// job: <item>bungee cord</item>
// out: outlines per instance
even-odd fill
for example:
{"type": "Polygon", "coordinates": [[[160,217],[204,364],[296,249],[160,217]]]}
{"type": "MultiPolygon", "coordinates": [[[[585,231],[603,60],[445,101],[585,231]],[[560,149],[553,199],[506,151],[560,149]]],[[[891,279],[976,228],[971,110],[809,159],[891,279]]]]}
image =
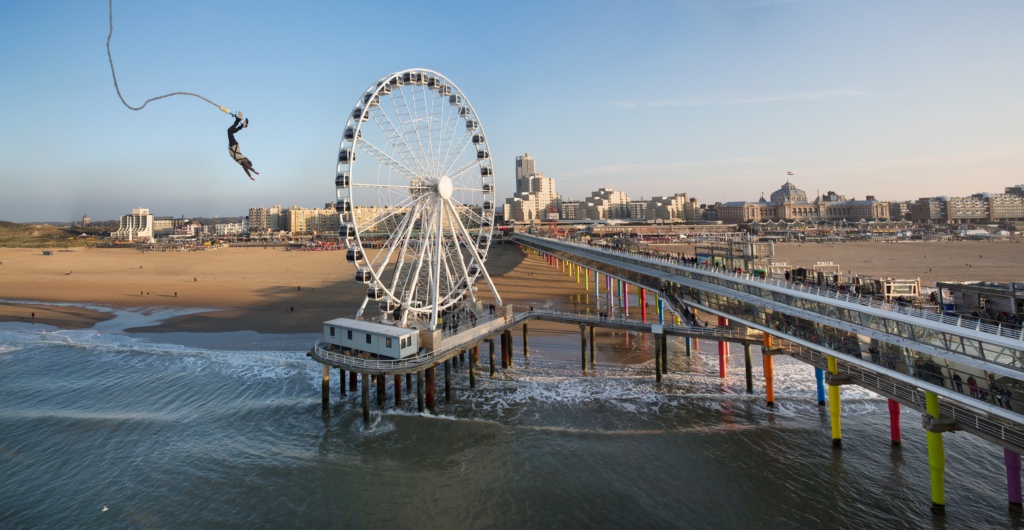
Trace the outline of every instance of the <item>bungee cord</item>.
{"type": "Polygon", "coordinates": [[[148,103],[157,100],[178,95],[192,96],[200,99],[216,107],[226,113],[237,118],[238,116],[226,108],[199,94],[190,92],[178,91],[154,97],[146,100],[139,107],[134,107],[126,101],[120,91],[111,54],[110,45],[113,29],[112,0],[109,0],[109,31],[106,46],[107,52],[115,89],[120,100],[126,107],[134,111],[142,110],[148,103]]]}

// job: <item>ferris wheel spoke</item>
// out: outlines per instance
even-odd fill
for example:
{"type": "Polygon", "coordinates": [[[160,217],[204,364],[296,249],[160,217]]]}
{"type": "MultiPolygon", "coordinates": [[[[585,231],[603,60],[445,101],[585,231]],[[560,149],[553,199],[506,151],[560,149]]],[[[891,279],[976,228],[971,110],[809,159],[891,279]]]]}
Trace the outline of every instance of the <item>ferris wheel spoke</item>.
{"type": "MultiPolygon", "coordinates": [[[[464,255],[461,250],[460,245],[462,239],[460,235],[462,226],[454,209],[449,201],[444,201],[448,207],[449,224],[452,234],[452,253],[457,259],[451,260],[458,263],[459,268],[458,272],[461,273],[462,277],[467,279],[466,284],[466,289],[471,291],[468,270],[464,255]]],[[[474,252],[476,248],[468,248],[469,252],[474,252]]]]}
{"type": "Polygon", "coordinates": [[[466,214],[470,219],[482,224],[482,223],[488,219],[484,216],[476,212],[475,208],[466,205],[454,198],[450,198],[449,200],[452,204],[452,208],[466,214]]]}
{"type": "MultiPolygon", "coordinates": [[[[403,131],[403,138],[410,149],[416,157],[419,162],[419,166],[422,173],[429,175],[428,169],[424,164],[422,137],[420,137],[419,122],[420,118],[416,112],[416,90],[414,84],[409,91],[413,98],[411,109],[409,113],[410,118],[403,131]],[[410,127],[415,135],[415,147],[410,141],[413,134],[408,134],[410,127]]],[[[401,93],[406,109],[410,108],[408,100],[404,89],[401,93]]]]}
{"type": "MultiPolygon", "coordinates": [[[[400,299],[397,287],[401,281],[403,273],[405,271],[406,255],[415,224],[413,215],[408,217],[409,222],[404,225],[402,230],[400,230],[401,236],[396,238],[396,242],[401,242],[400,247],[399,254],[394,267],[394,272],[390,287],[390,292],[396,299],[400,299]]],[[[403,301],[408,307],[409,296],[407,295],[403,301]]],[[[390,253],[388,259],[390,261],[390,253]]]]}
{"type": "Polygon", "coordinates": [[[396,171],[411,180],[416,177],[416,173],[401,162],[394,158],[388,155],[383,151],[375,146],[367,140],[360,140],[358,145],[368,154],[377,160],[382,164],[396,171]]]}
{"type": "MultiPolygon", "coordinates": [[[[378,106],[372,108],[370,114],[379,129],[384,135],[388,142],[393,146],[395,151],[402,159],[404,165],[408,166],[410,161],[416,162],[411,150],[411,147],[407,144],[387,113],[378,106]]],[[[396,108],[396,115],[398,114],[396,108]]]]}
{"type": "MultiPolygon", "coordinates": [[[[500,296],[491,278],[484,265],[485,256],[481,256],[478,249],[473,246],[473,261],[479,262],[479,270],[481,274],[490,288],[495,298],[496,302],[500,305],[502,304],[500,296]]],[[[475,241],[465,228],[461,224],[457,225],[460,227],[460,232],[467,243],[467,245],[474,243],[475,241]]],[[[454,210],[453,205],[449,204],[450,207],[454,210]]]]}
{"type": "MultiPolygon", "coordinates": [[[[454,150],[454,153],[448,153],[452,156],[447,157],[444,166],[444,173],[454,180],[455,180],[452,169],[460,160],[463,160],[468,157],[467,153],[467,149],[471,144],[469,135],[462,135],[459,139],[457,146],[454,150]]],[[[471,159],[473,164],[479,163],[475,153],[474,152],[471,159]]]]}
{"type": "MultiPolygon", "coordinates": [[[[445,120],[441,121],[440,128],[442,138],[447,140],[447,147],[443,159],[440,155],[441,144],[439,141],[438,164],[438,168],[439,174],[444,174],[444,169],[450,165],[449,158],[451,156],[456,137],[457,129],[460,119],[457,109],[449,112],[445,120]]],[[[446,102],[441,97],[441,101],[442,109],[446,102]]]]}
{"type": "Polygon", "coordinates": [[[405,198],[405,200],[387,208],[388,209],[367,222],[367,224],[358,232],[362,233],[378,226],[386,221],[406,212],[403,211],[406,203],[412,203],[416,200],[411,197],[405,198]]]}
{"type": "Polygon", "coordinates": [[[460,177],[468,172],[475,167],[479,165],[479,160],[473,159],[472,161],[457,169],[446,173],[453,182],[460,177]]]}

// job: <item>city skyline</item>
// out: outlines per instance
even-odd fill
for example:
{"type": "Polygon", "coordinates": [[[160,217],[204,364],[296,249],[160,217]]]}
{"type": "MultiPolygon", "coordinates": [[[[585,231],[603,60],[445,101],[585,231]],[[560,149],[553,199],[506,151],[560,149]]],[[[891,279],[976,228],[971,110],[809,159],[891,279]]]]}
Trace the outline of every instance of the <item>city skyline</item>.
{"type": "Polygon", "coordinates": [[[253,119],[237,139],[261,174],[253,184],[227,154],[225,132],[232,119],[193,97],[166,98],[133,113],[117,101],[104,48],[108,27],[106,5],[71,2],[12,3],[0,6],[0,58],[7,82],[0,86],[0,181],[4,186],[0,219],[18,222],[114,219],[137,206],[189,216],[237,216],[253,205],[323,203],[332,199],[336,153],[347,115],[366,86],[385,73],[409,67],[433,68],[450,77],[468,96],[480,115],[493,151],[498,196],[503,200],[515,192],[514,156],[529,152],[565,198],[581,198],[604,186],[638,198],[685,192],[705,203],[752,200],[779,187],[790,171],[803,188],[892,201],[999,191],[1022,182],[1024,103],[1015,89],[1024,79],[1013,52],[1024,48],[1024,4],[1009,2],[826,2],[810,0],[683,1],[648,2],[626,8],[609,2],[519,3],[512,5],[452,4],[443,9],[410,1],[385,12],[373,6],[314,2],[285,8],[276,3],[214,2],[196,8],[167,2],[140,5],[115,2],[111,49],[123,95],[132,104],[175,90],[195,91],[253,119]],[[382,31],[389,26],[436,28],[427,47],[420,32],[382,31]],[[390,25],[337,22],[382,19],[390,25]]]}

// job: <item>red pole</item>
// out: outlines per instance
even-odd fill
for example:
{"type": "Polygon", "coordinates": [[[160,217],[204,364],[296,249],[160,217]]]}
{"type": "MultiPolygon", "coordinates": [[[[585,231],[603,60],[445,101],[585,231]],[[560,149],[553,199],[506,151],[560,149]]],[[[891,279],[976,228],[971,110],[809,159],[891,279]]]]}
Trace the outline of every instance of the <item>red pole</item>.
{"type": "Polygon", "coordinates": [[[646,300],[646,290],[638,287],[640,294],[640,307],[642,319],[642,322],[646,324],[647,322],[647,314],[646,309],[647,305],[646,300]]]}
{"type": "Polygon", "coordinates": [[[890,422],[891,440],[892,446],[901,446],[900,405],[896,400],[888,399],[888,408],[890,415],[890,422]]]}

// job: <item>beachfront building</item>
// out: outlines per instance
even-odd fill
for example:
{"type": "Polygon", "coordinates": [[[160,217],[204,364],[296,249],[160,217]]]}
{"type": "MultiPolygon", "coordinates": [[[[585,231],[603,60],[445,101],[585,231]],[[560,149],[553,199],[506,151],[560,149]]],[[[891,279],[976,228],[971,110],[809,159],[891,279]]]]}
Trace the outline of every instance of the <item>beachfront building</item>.
{"type": "Polygon", "coordinates": [[[699,209],[697,205],[697,198],[690,199],[686,193],[677,193],[671,196],[664,196],[654,197],[648,201],[644,217],[648,220],[677,220],[692,221],[700,219],[697,214],[699,209]]]}
{"type": "Polygon", "coordinates": [[[849,200],[833,191],[829,191],[809,202],[806,193],[787,181],[780,189],[770,195],[770,201],[763,197],[757,202],[734,201],[721,204],[718,208],[718,220],[727,223],[741,223],[775,221],[830,222],[847,221],[875,221],[889,218],[889,204],[869,196],[862,200],[849,200]]]}
{"type": "Polygon", "coordinates": [[[340,219],[332,202],[324,208],[316,208],[308,209],[303,207],[293,206],[287,210],[287,224],[291,234],[311,235],[338,234],[340,226],[340,219]]]}
{"type": "Polygon", "coordinates": [[[153,216],[147,208],[134,208],[130,214],[121,216],[118,230],[110,234],[111,239],[121,241],[149,241],[153,239],[153,216]]]}
{"type": "Polygon", "coordinates": [[[260,207],[250,208],[248,217],[249,221],[249,231],[256,234],[265,233],[276,232],[287,229],[286,222],[287,210],[282,210],[281,205],[276,205],[269,208],[260,207]]]}
{"type": "Polygon", "coordinates": [[[583,219],[597,220],[610,219],[631,219],[630,198],[623,192],[614,190],[610,188],[600,188],[579,204],[578,215],[583,219]]]}
{"type": "Polygon", "coordinates": [[[978,193],[965,197],[947,197],[943,196],[919,199],[911,205],[911,217],[914,221],[937,224],[991,224],[1000,222],[1024,220],[1024,185],[1006,188],[1003,194],[978,193]]]}
{"type": "Polygon", "coordinates": [[[560,210],[561,198],[557,193],[554,179],[545,177],[543,173],[537,173],[534,159],[528,153],[516,158],[516,193],[505,201],[504,216],[507,221],[528,222],[549,220],[549,210],[553,210],[556,218],[560,210]]]}
{"type": "Polygon", "coordinates": [[[219,223],[214,225],[214,235],[222,237],[232,236],[236,236],[249,231],[248,230],[247,222],[243,220],[242,222],[236,223],[219,223]]]}

